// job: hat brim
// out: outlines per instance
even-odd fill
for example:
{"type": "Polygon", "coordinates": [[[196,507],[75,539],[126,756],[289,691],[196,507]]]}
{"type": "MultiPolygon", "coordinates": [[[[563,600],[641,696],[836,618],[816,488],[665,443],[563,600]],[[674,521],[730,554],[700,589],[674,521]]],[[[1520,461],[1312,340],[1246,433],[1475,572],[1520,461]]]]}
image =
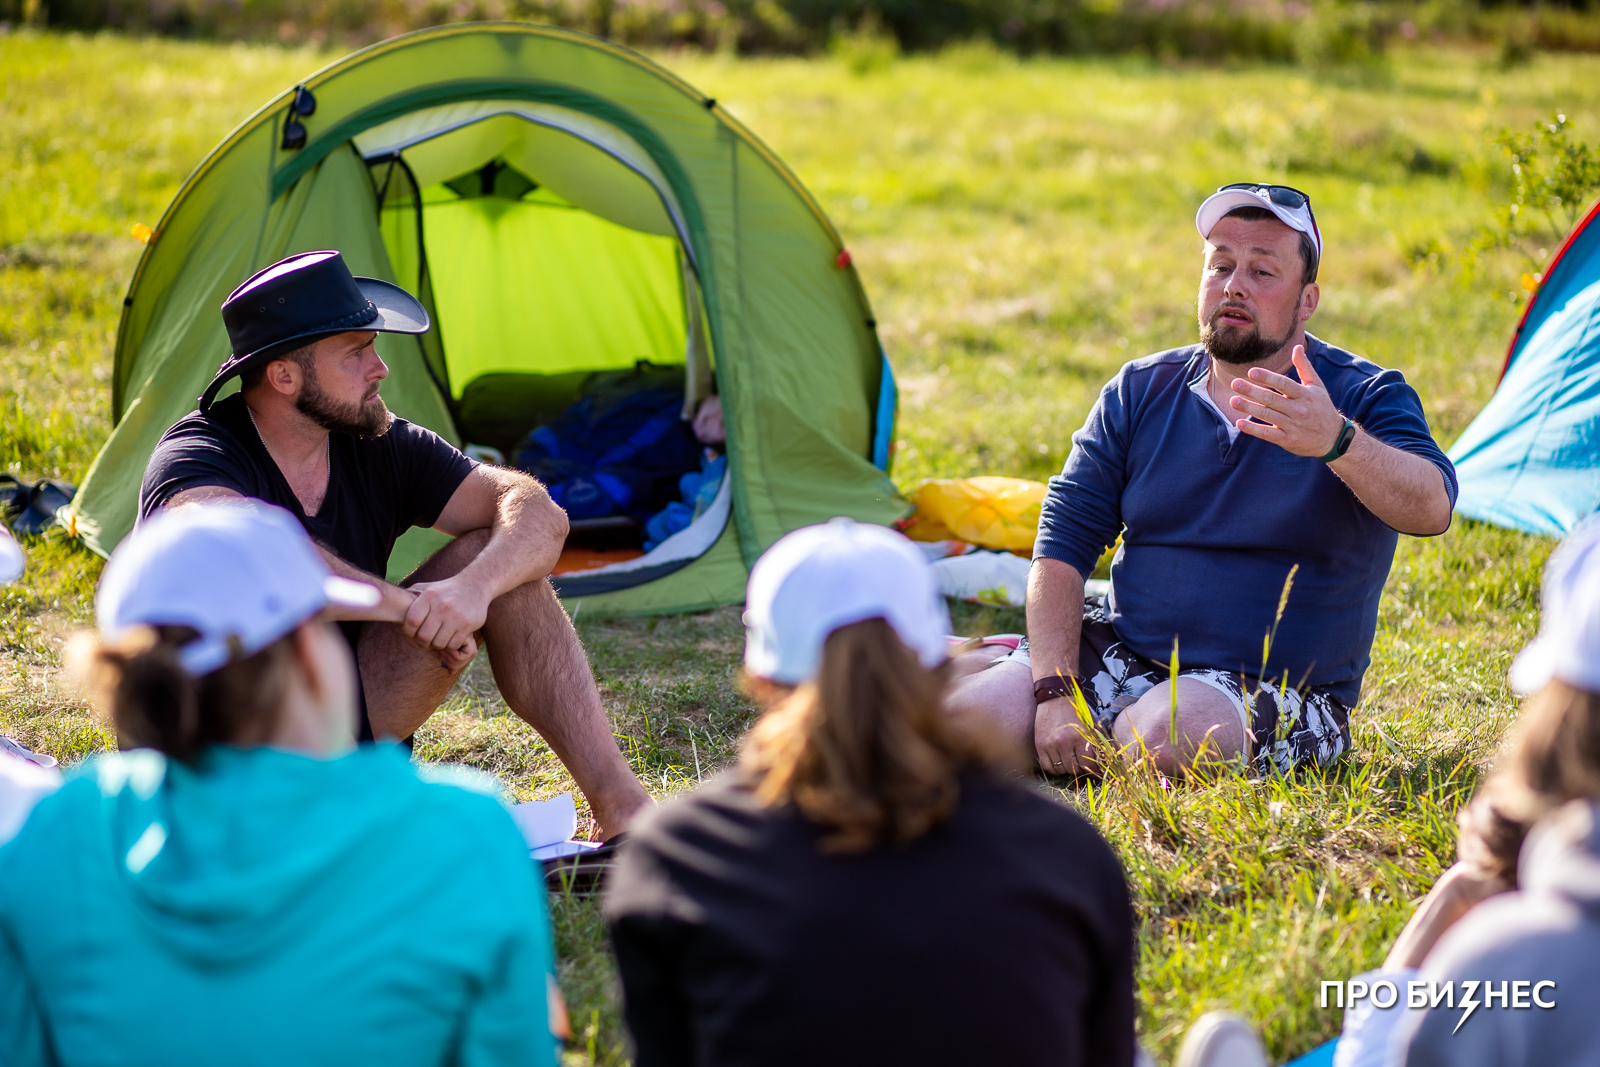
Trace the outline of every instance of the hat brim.
{"type": "Polygon", "coordinates": [[[1208,240],[1213,229],[1229,212],[1244,207],[1263,208],[1270,211],[1287,226],[1312,238],[1319,260],[1322,252],[1320,233],[1316,232],[1316,223],[1308,217],[1300,220],[1291,210],[1246,190],[1225,190],[1213,194],[1203,202],[1197,212],[1195,224],[1202,238],[1208,240]],[[1309,223],[1311,230],[1304,229],[1309,223]]]}
{"type": "Polygon", "coordinates": [[[429,316],[420,301],[398,285],[377,279],[357,276],[354,280],[364,296],[376,307],[379,313],[378,319],[358,329],[413,334],[425,333],[431,326],[429,316]]]}
{"type": "Polygon", "coordinates": [[[281,340],[254,352],[234,355],[222,365],[199,399],[201,410],[208,408],[226,382],[252,365],[273,359],[318,340],[343,333],[367,331],[402,333],[415,335],[425,333],[432,325],[425,308],[416,298],[399,286],[379,279],[356,276],[353,280],[362,294],[378,312],[375,318],[359,325],[312,329],[281,340]]]}

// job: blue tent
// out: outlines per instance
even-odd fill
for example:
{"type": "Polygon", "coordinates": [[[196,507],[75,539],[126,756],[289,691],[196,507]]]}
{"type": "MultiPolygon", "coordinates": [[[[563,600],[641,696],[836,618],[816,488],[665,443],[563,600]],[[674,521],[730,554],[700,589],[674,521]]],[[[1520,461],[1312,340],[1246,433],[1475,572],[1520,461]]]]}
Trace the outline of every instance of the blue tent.
{"type": "Polygon", "coordinates": [[[1561,534],[1600,509],[1600,225],[1598,204],[1573,231],[1552,261],[1526,311],[1511,344],[1501,382],[1485,407],[1449,451],[1461,481],[1458,514],[1529,532],[1561,534]]]}

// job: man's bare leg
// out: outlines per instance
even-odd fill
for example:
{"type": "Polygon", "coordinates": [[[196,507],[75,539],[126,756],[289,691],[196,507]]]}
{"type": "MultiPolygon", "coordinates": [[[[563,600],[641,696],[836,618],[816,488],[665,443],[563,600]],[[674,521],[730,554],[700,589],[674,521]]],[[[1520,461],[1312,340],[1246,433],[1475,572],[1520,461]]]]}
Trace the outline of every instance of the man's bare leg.
{"type": "Polygon", "coordinates": [[[993,662],[1010,651],[995,655],[988,649],[979,649],[954,658],[957,678],[945,699],[945,707],[954,713],[986,715],[1000,726],[1007,736],[1014,738],[1030,756],[1036,758],[1035,735],[1036,706],[1033,694],[1031,668],[1019,662],[993,662]]]}
{"type": "MultiPolygon", "coordinates": [[[[1202,740],[1207,738],[1205,756],[1207,760],[1232,760],[1247,751],[1245,729],[1235,706],[1213,687],[1192,679],[1179,678],[1178,747],[1170,742],[1171,702],[1169,683],[1161,682],[1123,712],[1112,724],[1115,741],[1129,758],[1139,757],[1138,737],[1143,739],[1144,750],[1155,757],[1156,768],[1171,775],[1194,760],[1202,740]]],[[[954,685],[946,699],[946,707],[955,712],[986,714],[1034,755],[1036,705],[1033,698],[1031,670],[1019,663],[1006,661],[965,675],[954,685]]]]}
{"type": "MultiPolygon", "coordinates": [[[[480,637],[487,648],[496,682],[509,707],[545,739],[584,793],[605,838],[623,830],[636,815],[653,803],[617,746],[579,638],[549,583],[542,580],[521,585],[492,601],[480,637]]],[[[415,732],[440,705],[457,675],[405,640],[396,624],[369,623],[364,627],[358,656],[369,715],[377,737],[406,737],[415,732]]],[[[424,563],[403,584],[443,580],[459,572],[487,543],[487,532],[479,531],[459,537],[424,563]]]]}
{"type": "Polygon", "coordinates": [[[1178,677],[1177,744],[1171,738],[1172,712],[1171,682],[1160,682],[1124,711],[1113,723],[1113,733],[1118,746],[1130,760],[1140,757],[1139,740],[1154,759],[1157,770],[1172,775],[1194,762],[1204,741],[1204,761],[1229,761],[1249,752],[1245,725],[1232,701],[1211,686],[1192,678],[1178,677]]]}

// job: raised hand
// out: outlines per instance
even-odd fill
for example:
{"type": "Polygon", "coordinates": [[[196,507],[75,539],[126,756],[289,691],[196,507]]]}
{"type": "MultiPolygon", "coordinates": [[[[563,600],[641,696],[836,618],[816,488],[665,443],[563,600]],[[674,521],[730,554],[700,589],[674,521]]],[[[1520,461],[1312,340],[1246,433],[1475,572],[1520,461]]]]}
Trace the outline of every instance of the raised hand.
{"type": "Polygon", "coordinates": [[[1234,378],[1230,384],[1236,395],[1228,400],[1233,410],[1251,417],[1234,420],[1240,431],[1271,442],[1296,455],[1321,458],[1332,450],[1344,426],[1344,417],[1335,407],[1327,390],[1312,367],[1303,346],[1297,344],[1292,351],[1292,361],[1300,377],[1300,382],[1261,367],[1252,367],[1245,378],[1234,378]]]}

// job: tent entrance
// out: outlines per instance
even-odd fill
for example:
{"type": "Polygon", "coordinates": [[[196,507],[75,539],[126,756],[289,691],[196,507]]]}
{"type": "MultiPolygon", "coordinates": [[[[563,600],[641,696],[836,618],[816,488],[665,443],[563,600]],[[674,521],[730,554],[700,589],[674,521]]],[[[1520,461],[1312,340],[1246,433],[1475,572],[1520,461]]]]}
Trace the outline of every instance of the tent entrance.
{"type": "Polygon", "coordinates": [[[419,340],[424,363],[450,410],[463,443],[495,449],[507,462],[541,474],[575,521],[559,582],[564,588],[602,577],[608,590],[651,580],[694,560],[715,542],[731,513],[726,491],[713,506],[702,498],[691,530],[647,531],[645,523],[677,493],[678,475],[698,473],[702,459],[686,424],[712,389],[711,360],[693,257],[673,203],[648,156],[630,151],[624,135],[587,117],[555,114],[564,109],[521,104],[515,113],[492,105],[455,105],[403,117],[356,138],[378,196],[380,228],[397,280],[420,295],[436,326],[419,340]],[[633,454],[602,449],[602,454],[649,471],[616,489],[614,514],[591,515],[567,497],[547,458],[561,433],[586,431],[583,419],[629,418],[608,412],[664,400],[676,425],[662,429],[660,417],[637,432],[657,434],[633,454]]]}

